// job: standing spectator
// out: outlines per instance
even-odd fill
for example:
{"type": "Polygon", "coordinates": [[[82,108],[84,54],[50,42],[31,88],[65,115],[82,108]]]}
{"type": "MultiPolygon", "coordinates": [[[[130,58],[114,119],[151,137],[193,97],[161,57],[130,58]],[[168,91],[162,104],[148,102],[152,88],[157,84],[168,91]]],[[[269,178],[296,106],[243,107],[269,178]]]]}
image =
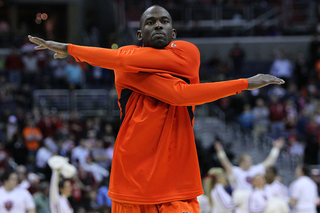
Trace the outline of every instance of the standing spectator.
{"type": "Polygon", "coordinates": [[[275,95],[271,97],[271,103],[269,106],[270,117],[271,125],[271,133],[276,137],[282,136],[284,131],[285,131],[285,123],[286,113],[284,104],[280,102],[278,96],[275,96],[275,95]]]}
{"type": "Polygon", "coordinates": [[[291,62],[286,58],[284,53],[281,51],[279,51],[276,58],[273,63],[270,70],[270,74],[283,79],[287,82],[286,86],[292,79],[291,79],[293,76],[293,68],[291,62]]]}
{"type": "Polygon", "coordinates": [[[256,105],[253,109],[253,131],[255,142],[259,137],[260,139],[260,136],[268,131],[270,123],[269,114],[270,113],[268,108],[265,104],[264,100],[261,98],[260,98],[256,100],[256,105]]]}
{"type": "Polygon", "coordinates": [[[7,171],[2,177],[3,187],[0,188],[0,212],[29,213],[35,213],[35,205],[31,195],[27,190],[19,187],[17,187],[18,183],[18,177],[17,173],[11,171],[7,171]]]}
{"type": "Polygon", "coordinates": [[[23,130],[22,134],[23,134],[24,141],[28,150],[29,150],[29,154],[33,155],[37,153],[35,152],[39,149],[40,143],[43,137],[41,132],[39,128],[35,126],[35,122],[31,119],[27,121],[27,125],[26,126],[23,130]]]}
{"type": "Polygon", "coordinates": [[[297,179],[290,185],[290,198],[291,196],[290,204],[293,208],[295,213],[315,213],[317,212],[316,207],[316,203],[318,200],[318,194],[317,187],[316,183],[311,180],[309,176],[310,171],[308,167],[309,166],[304,165],[304,166],[299,165],[296,170],[296,175],[297,179]]]}
{"type": "Polygon", "coordinates": [[[17,48],[13,47],[12,46],[10,54],[7,57],[5,63],[5,68],[8,74],[8,79],[10,83],[14,83],[18,85],[20,85],[21,81],[21,74],[24,66],[20,54],[19,56],[17,48]]]}
{"type": "Polygon", "coordinates": [[[92,173],[95,183],[99,183],[104,179],[102,178],[107,177],[109,176],[109,172],[104,168],[97,164],[93,162],[91,156],[87,156],[85,164],[82,164],[82,165],[85,170],[86,171],[92,173]]]}
{"type": "Polygon", "coordinates": [[[233,73],[232,72],[233,77],[236,77],[240,75],[241,74],[243,62],[245,57],[245,53],[243,49],[240,47],[239,43],[235,43],[229,54],[229,58],[230,58],[232,63],[232,67],[233,73]]]}
{"type": "Polygon", "coordinates": [[[69,60],[69,64],[65,67],[64,74],[67,80],[69,87],[70,90],[83,88],[82,87],[84,82],[84,79],[81,67],[79,66],[73,58],[74,57],[71,57],[67,60],[69,60]]]}
{"type": "Polygon", "coordinates": [[[35,194],[33,196],[34,201],[35,205],[36,213],[49,213],[49,208],[50,210],[49,203],[49,184],[46,182],[41,182],[39,186],[39,191],[35,194]]]}
{"type": "Polygon", "coordinates": [[[24,64],[24,73],[23,78],[26,84],[36,85],[38,83],[39,73],[38,60],[33,50],[30,50],[25,53],[27,54],[22,57],[22,60],[24,64]]]}

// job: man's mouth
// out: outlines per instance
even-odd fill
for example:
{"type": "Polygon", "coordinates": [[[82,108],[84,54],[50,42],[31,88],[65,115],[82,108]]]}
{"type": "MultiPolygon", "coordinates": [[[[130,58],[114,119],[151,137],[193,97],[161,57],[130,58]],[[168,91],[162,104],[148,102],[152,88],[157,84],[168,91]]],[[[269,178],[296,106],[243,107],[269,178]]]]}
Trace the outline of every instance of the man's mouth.
{"type": "Polygon", "coordinates": [[[154,33],[152,37],[165,37],[165,34],[161,32],[158,32],[154,33]]]}

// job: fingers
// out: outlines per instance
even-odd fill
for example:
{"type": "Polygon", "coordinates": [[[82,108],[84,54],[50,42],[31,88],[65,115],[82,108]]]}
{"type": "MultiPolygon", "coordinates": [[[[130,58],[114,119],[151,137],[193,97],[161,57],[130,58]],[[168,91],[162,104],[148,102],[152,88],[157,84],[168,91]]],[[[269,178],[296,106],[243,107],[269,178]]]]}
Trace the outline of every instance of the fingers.
{"type": "Polygon", "coordinates": [[[42,47],[45,43],[46,42],[42,39],[37,37],[33,37],[29,35],[28,37],[30,42],[34,43],[38,45],[42,45],[42,47]]]}
{"type": "Polygon", "coordinates": [[[44,45],[40,45],[38,46],[37,46],[33,49],[37,50],[41,50],[46,49],[48,48],[43,46],[44,45]]]}

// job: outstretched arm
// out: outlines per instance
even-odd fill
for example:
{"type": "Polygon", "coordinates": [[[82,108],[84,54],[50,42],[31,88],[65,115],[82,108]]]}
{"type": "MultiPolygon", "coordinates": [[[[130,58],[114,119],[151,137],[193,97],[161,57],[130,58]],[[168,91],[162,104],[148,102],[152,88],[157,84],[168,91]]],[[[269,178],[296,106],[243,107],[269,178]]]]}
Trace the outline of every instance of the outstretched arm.
{"type": "Polygon", "coordinates": [[[226,154],[220,142],[215,142],[215,148],[217,152],[218,157],[220,162],[224,168],[226,172],[228,175],[232,175],[232,167],[233,167],[232,163],[231,163],[226,155],[226,154]]]}
{"type": "Polygon", "coordinates": [[[285,142],[284,138],[279,138],[273,142],[273,148],[272,148],[270,153],[267,157],[262,163],[263,164],[265,168],[273,166],[276,162],[278,158],[280,151],[283,146],[285,142]]]}
{"type": "Polygon", "coordinates": [[[253,87],[253,83],[255,87],[260,86],[264,86],[267,82],[268,84],[275,83],[280,84],[282,80],[277,78],[274,80],[273,76],[265,75],[259,75],[246,79],[242,79],[220,82],[211,83],[189,84],[182,80],[169,74],[131,73],[124,73],[118,82],[119,86],[133,90],[154,98],[169,104],[177,106],[185,106],[198,105],[214,101],[218,99],[239,93],[242,91],[253,87]]]}
{"type": "Polygon", "coordinates": [[[68,54],[72,55],[78,61],[83,61],[92,65],[114,70],[120,69],[127,72],[157,72],[168,73],[185,77],[197,77],[200,63],[200,53],[196,46],[187,42],[180,42],[177,46],[173,48],[157,49],[149,47],[139,48],[136,46],[130,46],[118,49],[117,50],[105,48],[91,47],[80,46],[71,44],[67,44],[51,41],[47,41],[40,38],[29,36],[30,41],[38,45],[35,49],[49,49],[55,52],[54,58],[63,58],[68,56],[68,54]]]}

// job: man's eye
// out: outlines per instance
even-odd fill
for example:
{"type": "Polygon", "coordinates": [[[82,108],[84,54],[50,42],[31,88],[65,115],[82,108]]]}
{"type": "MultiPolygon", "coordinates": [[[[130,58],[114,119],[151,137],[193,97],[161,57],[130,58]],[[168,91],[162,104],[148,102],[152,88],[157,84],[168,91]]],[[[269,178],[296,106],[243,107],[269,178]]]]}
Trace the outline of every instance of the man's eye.
{"type": "Polygon", "coordinates": [[[147,22],[147,25],[152,25],[154,23],[150,21],[151,22],[147,22]]]}
{"type": "Polygon", "coordinates": [[[163,23],[166,24],[170,22],[168,20],[164,20],[163,23]]]}

